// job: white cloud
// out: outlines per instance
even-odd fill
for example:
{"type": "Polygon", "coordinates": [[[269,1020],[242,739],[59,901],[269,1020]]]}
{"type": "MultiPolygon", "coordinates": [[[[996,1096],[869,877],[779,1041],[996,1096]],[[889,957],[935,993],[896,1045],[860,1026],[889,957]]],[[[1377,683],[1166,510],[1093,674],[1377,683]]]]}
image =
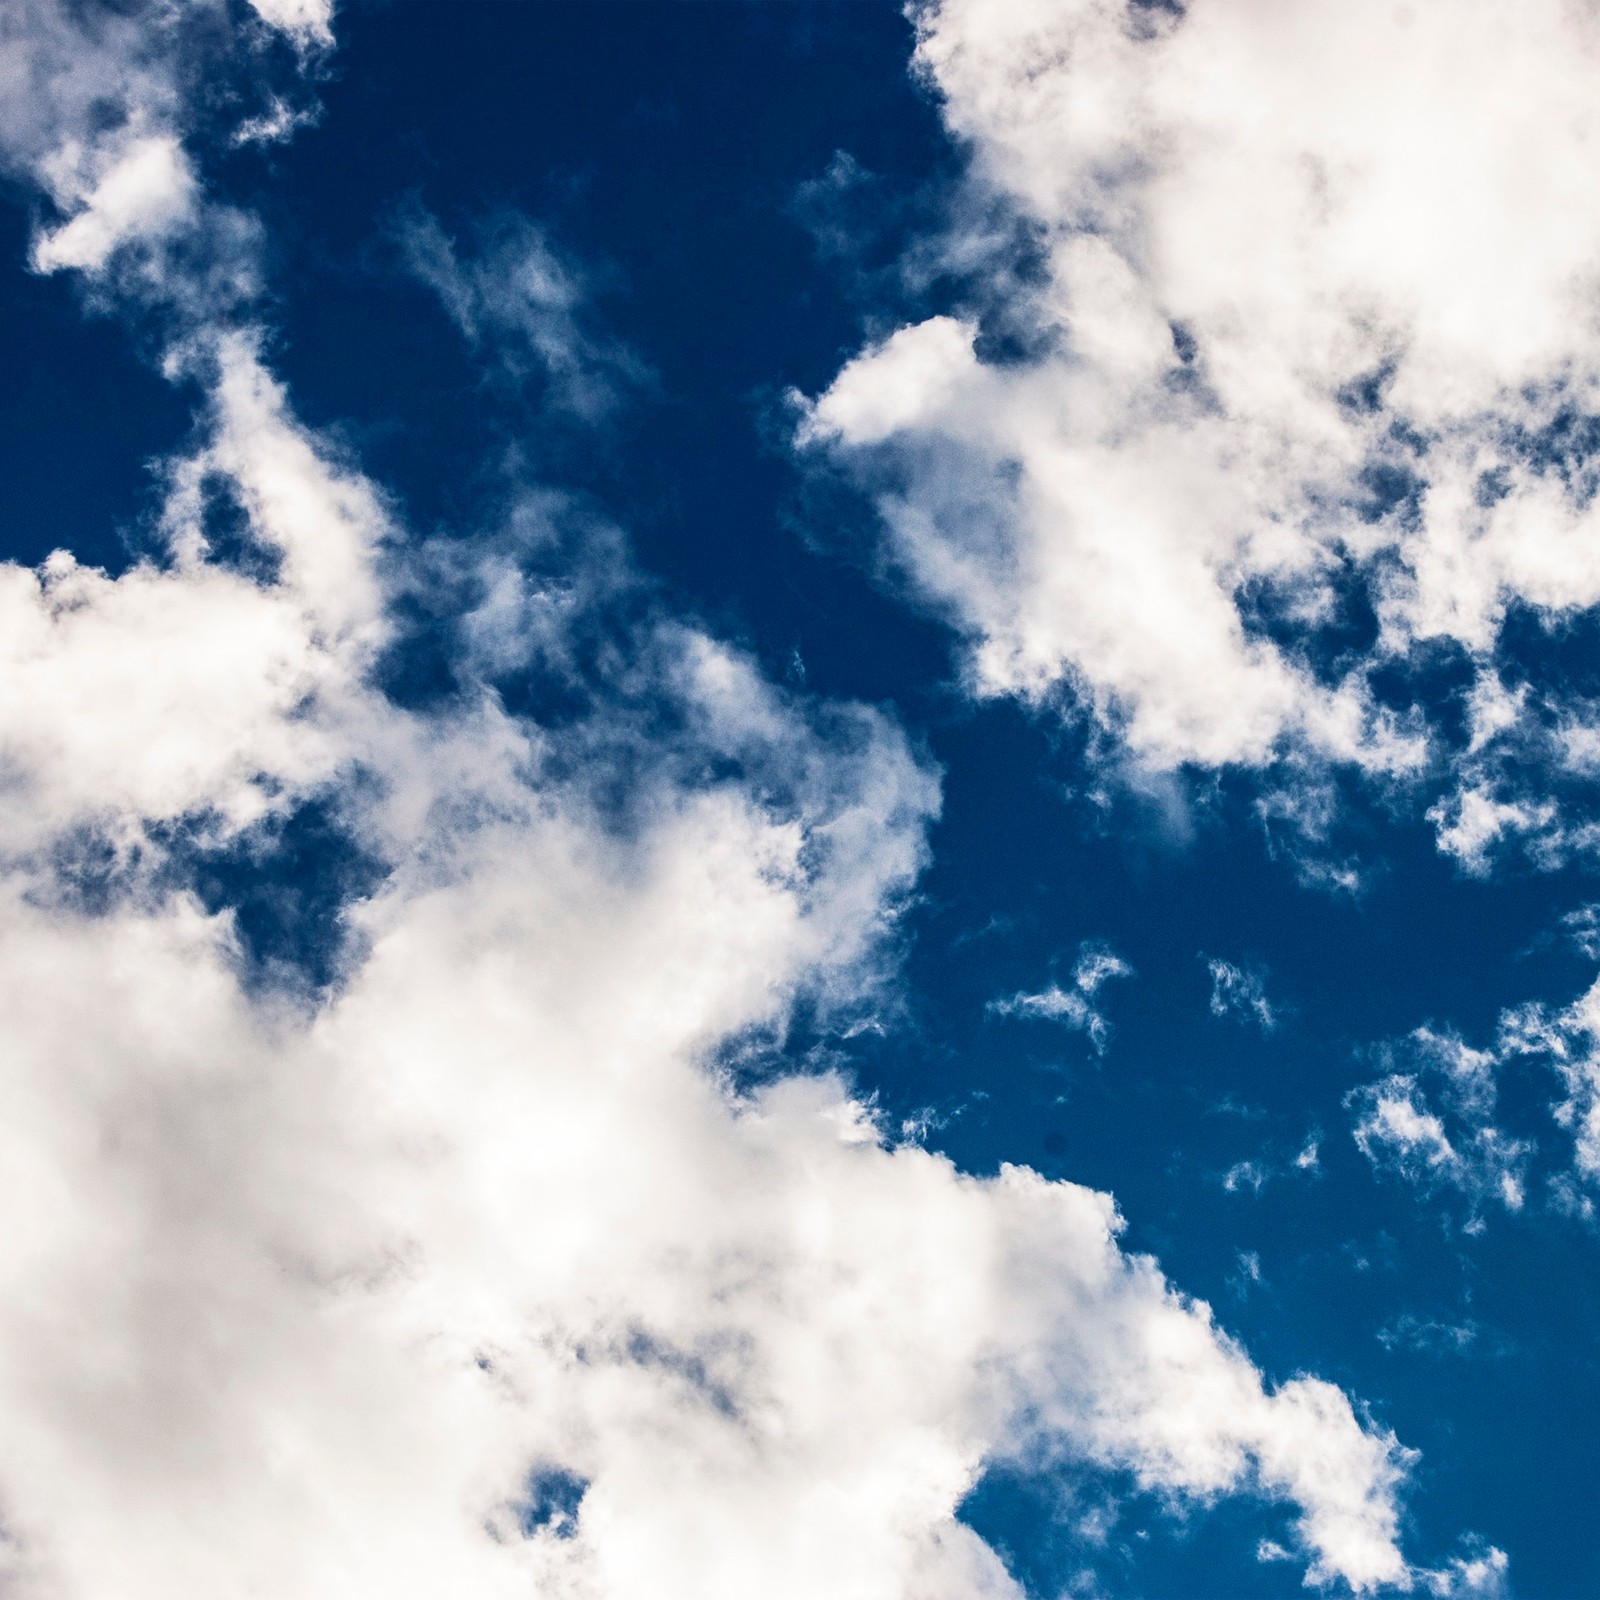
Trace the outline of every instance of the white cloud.
{"type": "Polygon", "coordinates": [[[1255,1024],[1264,1034],[1274,1031],[1279,1021],[1279,1013],[1267,997],[1264,973],[1214,958],[1206,962],[1212,981],[1212,990],[1209,1002],[1210,1013],[1219,1018],[1231,1015],[1255,1024]]]}
{"type": "Polygon", "coordinates": [[[1484,1547],[1480,1545],[1468,1556],[1452,1558],[1446,1567],[1420,1574],[1421,1586],[1427,1593],[1441,1597],[1484,1597],[1488,1600],[1501,1600],[1511,1592],[1509,1585],[1509,1559],[1504,1551],[1492,1546],[1484,1547]]]}
{"type": "Polygon", "coordinates": [[[333,41],[332,20],[334,8],[332,0],[250,0],[250,5],[263,22],[285,34],[303,49],[331,45],[333,41]]]}
{"type": "MultiPolygon", "coordinates": [[[[390,864],[384,888],[346,910],[355,937],[340,984],[315,1004],[242,988],[231,923],[138,874],[97,914],[51,892],[52,867],[12,868],[0,930],[8,1115],[0,1183],[15,1224],[0,1251],[0,1400],[10,1419],[0,1476],[14,1586],[37,1596],[216,1594],[524,1593],[595,1595],[1017,1594],[1002,1566],[953,1513],[986,1460],[1099,1462],[1170,1493],[1254,1492],[1290,1503],[1312,1571],[1364,1588],[1409,1577],[1395,1544],[1403,1453],[1329,1385],[1299,1377],[1272,1391],[1202,1306],[1174,1293],[1151,1261],[1122,1253],[1109,1199],[1014,1167],[980,1181],[916,1146],[893,1147],[835,1078],[784,1078],[741,1096],[706,1066],[723,1039],[780,1025],[797,990],[867,979],[886,910],[916,872],[934,789],[893,731],[863,712],[840,744],[721,647],[672,629],[666,692],[682,695],[689,727],[767,762],[759,783],[687,779],[666,751],[619,834],[586,797],[595,773],[539,778],[540,730],[454,706],[439,725],[384,703],[358,680],[374,586],[376,496],[296,426],[246,345],[219,363],[213,439],[198,459],[232,480],[260,538],[283,549],[283,571],[248,603],[281,611],[264,637],[232,625],[245,596],[190,535],[178,565],[85,584],[39,683],[121,666],[124,758],[98,768],[93,743],[7,745],[8,763],[48,793],[95,796],[125,834],[188,805],[227,813],[247,773],[335,785],[348,823],[390,864]],[[147,698],[171,624],[125,599],[163,585],[267,682],[338,681],[333,711],[308,713],[305,694],[265,695],[222,736],[199,684],[147,698]],[[529,1472],[553,1467],[589,1485],[571,1526],[524,1529],[518,1507],[529,1472]]],[[[1126,969],[1108,951],[1085,949],[1073,981],[1085,995],[1126,969]]],[[[60,804],[37,828],[75,827],[78,811],[60,804]]],[[[95,704],[86,690],[60,726],[77,729],[95,704]]]]}
{"type": "Polygon", "coordinates": [[[987,1010],[995,1015],[1053,1021],[1087,1034],[1096,1053],[1102,1055],[1110,1039],[1111,1025],[1093,1001],[1098,989],[1110,978],[1133,976],[1133,969],[1106,946],[1090,940],[1080,948],[1068,989],[1055,982],[1037,992],[1019,991],[1010,996],[990,1001],[987,1010]]]}
{"type": "Polygon", "coordinates": [[[1600,1017],[1600,980],[1564,1009],[1554,1010],[1542,1004],[1528,1004],[1502,1014],[1500,1047],[1506,1056],[1525,1055],[1543,1059],[1555,1070],[1564,1085],[1565,1097],[1555,1108],[1556,1120],[1573,1134],[1574,1166],[1577,1176],[1591,1183],[1600,1179],[1600,1017]]]}
{"type": "Polygon", "coordinates": [[[159,238],[191,220],[197,195],[194,173],[177,140],[169,135],[152,135],[130,141],[97,175],[86,177],[81,171],[85,153],[69,146],[56,154],[48,173],[59,203],[73,212],[71,219],[35,243],[33,259],[39,270],[48,272],[66,268],[95,271],[103,267],[114,250],[128,241],[159,238]]]}
{"type": "Polygon", "coordinates": [[[286,142],[301,128],[314,125],[320,118],[320,108],[295,107],[279,96],[274,96],[265,111],[242,120],[231,136],[230,141],[234,146],[255,145],[269,145],[286,142]]]}
{"type": "Polygon", "coordinates": [[[1247,1187],[1257,1195],[1274,1174],[1271,1168],[1258,1160],[1245,1160],[1235,1164],[1224,1173],[1222,1183],[1225,1190],[1230,1193],[1236,1193],[1247,1187]]]}
{"type": "Polygon", "coordinates": [[[1499,1074],[1511,1052],[1504,1035],[1496,1050],[1473,1049],[1455,1035],[1422,1028],[1386,1054],[1393,1069],[1384,1078],[1351,1091],[1345,1103],[1355,1111],[1353,1134],[1358,1145],[1375,1166],[1399,1176],[1425,1190],[1450,1189],[1464,1196],[1473,1208],[1469,1228],[1481,1227],[1481,1208],[1493,1204],[1515,1213],[1527,1200],[1528,1170],[1535,1145],[1528,1139],[1515,1137],[1495,1123],[1499,1074]]]}
{"type": "MultiPolygon", "coordinates": [[[[1400,1069],[1351,1093],[1346,1103],[1356,1110],[1355,1138],[1373,1162],[1427,1188],[1446,1186],[1462,1193],[1478,1206],[1494,1202],[1514,1211],[1526,1204],[1535,1142],[1525,1132],[1515,1135],[1497,1123],[1498,1081],[1506,1071],[1535,1069],[1549,1074],[1556,1094],[1544,1100],[1544,1109],[1564,1135],[1560,1159],[1544,1168],[1548,1202],[1557,1209],[1588,1217],[1594,1210],[1592,1191],[1600,1172],[1600,982],[1563,1007],[1535,1001],[1503,1010],[1490,1046],[1471,1048],[1455,1035],[1420,1028],[1401,1048],[1389,1051],[1390,1065],[1400,1069]]],[[[1574,919],[1580,940],[1587,937],[1585,920],[1574,919]]]]}
{"type": "Polygon", "coordinates": [[[1481,786],[1467,786],[1432,806],[1426,816],[1435,824],[1438,847],[1446,854],[1454,857],[1465,872],[1478,877],[1487,873],[1493,848],[1508,834],[1531,834],[1548,828],[1556,819],[1557,809],[1549,803],[1533,804],[1501,800],[1481,786]]]}
{"type": "MultiPolygon", "coordinates": [[[[208,0],[169,0],[133,8],[73,4],[68,0],[16,0],[0,18],[0,171],[19,177],[46,197],[61,219],[36,231],[31,263],[39,272],[78,270],[97,289],[116,276],[158,303],[174,302],[191,317],[255,293],[256,233],[248,218],[205,196],[194,153],[186,148],[196,76],[205,67],[239,76],[247,99],[263,87],[251,80],[251,51],[219,52],[218,8],[208,0]],[[186,245],[191,259],[173,258],[186,245]]],[[[260,21],[294,40],[303,66],[309,49],[332,42],[327,0],[252,0],[260,21]]],[[[315,114],[291,110],[282,94],[269,94],[269,110],[242,123],[243,138],[283,137],[315,114]]]]}
{"type": "MultiPolygon", "coordinates": [[[[1264,764],[1288,753],[1391,773],[1415,772],[1442,729],[1383,709],[1368,686],[1377,665],[1418,663],[1440,642],[1487,663],[1509,602],[1559,617],[1600,603],[1592,466],[1560,436],[1561,419],[1592,414],[1600,388],[1600,220],[1589,175],[1600,119],[1591,88],[1600,48],[1590,14],[1569,4],[1321,3],[1272,10],[1239,0],[1187,8],[1136,7],[1113,0],[946,0],[918,8],[918,65],[971,157],[973,191],[1010,202],[1034,230],[1038,271],[1006,277],[1003,327],[1023,330],[1026,355],[999,363],[979,356],[983,302],[906,327],[854,358],[806,412],[801,439],[839,452],[875,491],[891,563],[968,640],[974,690],[1046,703],[1067,692],[1146,766],[1264,764]],[[1335,644],[1329,626],[1358,619],[1364,605],[1377,614],[1377,638],[1335,644]]],[[[1531,824],[1511,803],[1477,797],[1444,822],[1446,844],[1471,865],[1498,831],[1531,824]]],[[[1518,708],[1483,703],[1472,737],[1492,739],[1518,708]]]]}
{"type": "Polygon", "coordinates": [[[37,571],[0,564],[0,773],[0,851],[27,852],[84,827],[169,823],[200,814],[226,829],[239,828],[325,784],[361,750],[356,725],[385,715],[360,678],[385,632],[371,557],[387,525],[381,506],[366,482],[329,464],[285,413],[282,392],[263,370],[250,339],[228,335],[215,351],[212,438],[207,448],[176,466],[167,522],[173,564],[139,563],[114,580],[58,551],[37,571]],[[197,487],[209,475],[225,476],[248,512],[254,540],[281,558],[281,579],[270,586],[206,561],[197,487]]]}
{"type": "MultiPolygon", "coordinates": [[[[1124,1251],[1111,1198],[1013,1166],[982,1179],[884,1131],[838,1077],[784,1075],[742,1091],[716,1065],[730,1042],[781,1034],[800,995],[838,1013],[869,1006],[896,911],[920,870],[938,786],[884,714],[787,697],[735,650],[656,612],[617,626],[618,648],[588,675],[564,643],[627,577],[580,575],[563,610],[506,538],[462,558],[454,690],[419,708],[386,697],[376,669],[401,626],[388,601],[447,558],[406,544],[375,487],[300,424],[250,336],[209,324],[173,261],[189,322],[168,366],[207,394],[203,444],[170,466],[165,555],[112,578],[57,554],[37,572],[0,565],[8,692],[0,701],[0,1071],[7,1114],[0,1128],[0,1584],[26,1600],[545,1594],[575,1600],[741,1596],[1019,1597],[999,1558],[954,1513],[986,1464],[1112,1469],[1165,1496],[1255,1495],[1284,1505],[1311,1581],[1416,1587],[1398,1544],[1398,1498],[1411,1456],[1332,1385],[1304,1374],[1276,1384],[1147,1258],[1124,1251]],[[225,839],[271,848],[271,821],[314,798],[377,877],[341,905],[341,958],[325,991],[253,969],[232,912],[203,910],[188,870],[225,839]],[[538,663],[565,673],[584,710],[558,730],[508,713],[494,683],[538,663]],[[208,541],[207,495],[236,503],[262,570],[231,564],[208,541]],[[571,1489],[561,1520],[538,1519],[533,1486],[559,1472],[571,1489]],[[92,894],[79,867],[99,844],[112,860],[92,894]]],[[[142,114],[138,137],[180,139],[183,118],[161,33],[184,9],[107,19],[80,62],[66,12],[30,3],[36,57],[60,67],[42,111],[6,67],[7,158],[37,174],[83,130],[96,74],[142,114]]],[[[103,197],[118,157],[93,144],[76,217],[40,246],[92,273],[158,217],[155,180],[103,197]]],[[[256,0],[256,10],[305,48],[324,40],[325,6],[256,0]]],[[[1085,1006],[1124,963],[1086,946],[1071,979],[1085,1006]]]]}

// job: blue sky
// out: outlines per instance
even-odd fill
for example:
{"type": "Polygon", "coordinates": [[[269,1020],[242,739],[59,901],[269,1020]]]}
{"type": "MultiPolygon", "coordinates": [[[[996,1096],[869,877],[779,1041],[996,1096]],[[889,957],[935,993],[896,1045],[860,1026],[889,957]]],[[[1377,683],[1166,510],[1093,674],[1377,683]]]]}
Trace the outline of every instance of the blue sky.
{"type": "Polygon", "coordinates": [[[0,1011],[8,1038],[0,1184],[17,1236],[0,1249],[0,1584],[30,1596],[330,1595],[1208,1597],[1354,1592],[1561,1598],[1591,1593],[1600,1084],[1596,854],[1600,211],[1592,197],[1594,29],[1558,0],[1454,5],[795,0],[20,4],[0,21],[1,218],[0,1011]]]}

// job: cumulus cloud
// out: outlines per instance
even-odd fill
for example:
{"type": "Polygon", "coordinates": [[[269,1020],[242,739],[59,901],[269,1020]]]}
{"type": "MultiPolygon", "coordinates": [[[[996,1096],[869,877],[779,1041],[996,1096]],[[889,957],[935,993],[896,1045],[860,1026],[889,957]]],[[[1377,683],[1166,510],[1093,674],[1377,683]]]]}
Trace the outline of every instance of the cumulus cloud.
{"type": "MultiPolygon", "coordinates": [[[[1249,1494],[1280,1504],[1308,1578],[1364,1591],[1431,1584],[1399,1551],[1399,1497],[1411,1455],[1332,1384],[1303,1374],[1276,1383],[1147,1257],[1125,1251],[1111,1198],[1010,1165],[983,1179],[889,1133],[839,1076],[779,1072],[743,1087],[718,1066],[731,1042],[782,1034],[801,996],[839,1014],[869,1008],[939,800],[936,780],[883,712],[804,701],[771,685],[748,657],[634,595],[618,544],[585,541],[587,569],[519,526],[451,549],[410,541],[376,485],[298,421],[253,332],[203,315],[212,300],[192,295],[167,370],[203,395],[199,445],[168,463],[160,550],[115,578],[58,552],[36,571],[0,564],[0,1017],[4,1018],[0,1271],[0,1583],[25,1600],[550,1594],[580,1600],[838,1593],[1017,1600],[1022,1591],[956,1510],[987,1463],[1043,1472],[1106,1468],[1169,1498],[1249,1494]],[[255,962],[238,905],[199,893],[205,864],[243,841],[270,878],[276,827],[313,806],[369,870],[337,903],[331,979],[319,986],[255,962]],[[426,695],[394,688],[393,664],[411,643],[396,597],[428,585],[448,670],[426,695]],[[512,714],[504,690],[543,672],[563,679],[562,719],[512,714]],[[610,651],[579,647],[605,608],[610,651]]],[[[43,236],[61,268],[99,275],[194,161],[175,145],[119,199],[105,187],[133,146],[94,144],[64,226],[43,236]]],[[[94,69],[149,83],[138,138],[179,138],[184,120],[162,33],[185,8],[83,15],[32,5],[44,57],[89,15],[94,69]]],[[[26,122],[42,162],[94,125],[74,66],[42,113],[8,80],[7,137],[26,122]]],[[[306,0],[256,0],[255,11],[306,49],[325,41],[329,10],[306,0]]],[[[1084,947],[1070,980],[1093,1038],[1097,989],[1128,968],[1103,947],[1084,947]]]]}
{"type": "MultiPolygon", "coordinates": [[[[863,349],[804,410],[800,439],[843,460],[877,499],[887,563],[967,640],[973,691],[1082,709],[1144,768],[1334,762],[1372,773],[1421,776],[1437,755],[1464,754],[1426,671],[1450,660],[1492,677],[1508,608],[1568,620],[1600,603],[1591,443],[1600,369],[1600,215],[1588,176],[1600,119],[1591,90],[1600,42],[1590,11],[1555,0],[1507,8],[1484,3],[1151,6],[1113,0],[941,0],[917,8],[917,67],[970,156],[971,214],[1016,214],[1029,257],[1014,271],[956,224],[951,270],[975,247],[985,267],[962,302],[863,349]]],[[[1476,868],[1499,835],[1549,831],[1544,795],[1476,792],[1470,776],[1437,816],[1445,847],[1476,868]]],[[[1522,714],[1509,698],[1476,719],[1480,746],[1505,735],[1522,714]]]]}
{"type": "Polygon", "coordinates": [[[262,368],[250,338],[229,334],[212,353],[212,435],[205,450],[175,465],[165,525],[172,560],[140,562],[114,580],[59,550],[37,570],[0,565],[3,681],[0,697],[0,852],[24,856],[85,828],[121,831],[200,818],[225,831],[246,825],[329,782],[359,744],[351,730],[373,703],[360,680],[385,632],[371,559],[385,519],[370,486],[321,459],[285,413],[282,391],[262,368]],[[269,586],[207,558],[198,487],[219,475],[228,481],[248,514],[254,539],[280,559],[280,580],[269,586]]]}
{"type": "MultiPolygon", "coordinates": [[[[1014,1167],[980,1181],[920,1147],[894,1145],[837,1078],[779,1078],[740,1094],[712,1068],[720,1042],[776,1028],[802,988],[860,986],[895,898],[913,881],[936,789],[890,726],[863,712],[843,742],[724,648],[668,623],[656,691],[679,697],[694,745],[741,751],[752,779],[698,780],[682,749],[645,763],[625,826],[599,807],[609,730],[590,726],[584,760],[565,776],[551,735],[481,700],[409,713],[384,699],[366,673],[383,536],[379,496],[318,450],[248,348],[228,346],[216,370],[211,443],[173,471],[177,557],[165,569],[8,576],[41,609],[53,583],[79,584],[28,698],[56,696],[64,743],[0,723],[6,767],[43,805],[10,866],[0,957],[8,1040],[7,1182],[19,1221],[1,1254],[0,1381],[13,1427],[0,1466],[11,1577],[19,1594],[326,1593],[548,1592],[558,1594],[1017,1593],[997,1559],[953,1515],[986,1460],[1100,1464],[1198,1498],[1238,1489],[1290,1502],[1312,1571],[1367,1588],[1409,1576],[1395,1543],[1403,1452],[1318,1379],[1269,1386],[1209,1315],[1120,1245],[1109,1199],[1014,1167]],[[336,986],[319,999],[244,986],[238,932],[162,872],[130,866],[105,905],[70,896],[50,841],[93,824],[158,846],[163,822],[203,813],[234,829],[306,792],[329,794],[385,872],[379,889],[344,910],[352,939],[336,986]],[[257,536],[284,556],[276,578],[249,584],[208,558],[183,503],[200,467],[233,482],[257,536]],[[252,708],[219,727],[207,673],[166,656],[173,633],[181,650],[227,645],[252,708]],[[94,736],[97,687],[124,723],[109,759],[94,736]],[[548,1481],[576,1484],[561,1516],[534,1514],[548,1481]]],[[[1091,949],[1073,978],[1090,995],[1123,964],[1091,949]]]]}
{"type": "Polygon", "coordinates": [[[988,1011],[994,1015],[1052,1021],[1087,1034],[1097,1055],[1104,1052],[1113,1029],[1094,1001],[1099,988],[1109,979],[1132,976],[1134,969],[1103,944],[1090,940],[1080,948],[1068,988],[1054,982],[1038,992],[1021,991],[989,1002],[988,1011]]]}

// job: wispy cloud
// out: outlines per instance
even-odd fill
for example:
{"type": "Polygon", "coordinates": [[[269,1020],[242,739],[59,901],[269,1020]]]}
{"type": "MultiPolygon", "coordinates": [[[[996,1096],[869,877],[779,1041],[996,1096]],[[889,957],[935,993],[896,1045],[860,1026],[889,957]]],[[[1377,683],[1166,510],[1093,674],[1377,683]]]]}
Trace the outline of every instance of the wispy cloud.
{"type": "Polygon", "coordinates": [[[1105,1052],[1113,1027],[1096,1005],[1097,992],[1109,979],[1132,976],[1134,970],[1104,944],[1090,940],[1080,947],[1067,988],[1055,982],[1036,992],[1019,991],[1009,996],[990,1001],[987,1009],[991,1014],[1013,1018],[1051,1021],[1086,1034],[1097,1055],[1105,1052]]]}
{"type": "Polygon", "coordinates": [[[1213,957],[1206,962],[1212,981],[1209,1009],[1212,1015],[1219,1018],[1233,1017],[1254,1025],[1263,1033],[1272,1033],[1279,1026],[1280,1014],[1266,994],[1266,974],[1258,969],[1241,966],[1213,957]]]}
{"type": "Polygon", "coordinates": [[[507,375],[519,382],[538,378],[555,405],[591,421],[613,409],[627,391],[638,389],[649,377],[642,363],[599,324],[592,311],[592,276],[553,244],[546,231],[526,217],[506,212],[486,219],[475,229],[471,249],[463,251],[435,217],[414,202],[399,213],[394,228],[406,270],[433,290],[469,345],[490,355],[507,375]]]}
{"type": "Polygon", "coordinates": [[[1513,1212],[1521,1210],[1527,1198],[1527,1173],[1534,1146],[1530,1140],[1512,1136],[1494,1122],[1501,1059],[1495,1052],[1472,1049],[1455,1035],[1423,1028],[1384,1053],[1392,1069],[1383,1078],[1352,1090],[1345,1102],[1354,1113],[1353,1135],[1362,1152],[1381,1170],[1391,1172],[1426,1191],[1451,1190],[1469,1201],[1469,1230],[1482,1227],[1481,1209],[1492,1204],[1513,1212]]]}

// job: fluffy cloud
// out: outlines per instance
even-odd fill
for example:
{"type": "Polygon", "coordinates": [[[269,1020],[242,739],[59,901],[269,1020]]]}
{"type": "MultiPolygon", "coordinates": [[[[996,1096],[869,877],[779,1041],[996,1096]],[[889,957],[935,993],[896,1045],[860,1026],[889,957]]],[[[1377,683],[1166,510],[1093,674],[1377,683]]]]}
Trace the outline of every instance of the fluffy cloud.
{"type": "Polygon", "coordinates": [[[332,17],[334,7],[331,0],[250,0],[250,5],[263,22],[287,35],[302,49],[326,46],[333,44],[332,17]]]}
{"type": "Polygon", "coordinates": [[[371,487],[320,458],[285,413],[283,398],[246,336],[229,335],[212,350],[212,432],[207,449],[175,466],[165,530],[172,560],[141,562],[114,580],[58,551],[37,571],[0,565],[0,679],[0,850],[21,855],[89,827],[102,826],[129,843],[129,830],[200,818],[227,831],[247,824],[327,783],[365,738],[355,731],[377,705],[360,681],[384,632],[371,558],[385,519],[371,487]],[[207,558],[201,486],[225,481],[247,514],[254,540],[279,563],[279,579],[270,585],[207,558]]]}
{"type": "MultiPolygon", "coordinates": [[[[956,1510],[988,1462],[1043,1472],[1107,1468],[1163,1495],[1252,1494],[1282,1504],[1310,1578],[1362,1590],[1445,1581],[1408,1566],[1396,1543],[1407,1452],[1332,1385],[1304,1375],[1276,1384],[1147,1258],[1124,1252],[1110,1197],[1010,1166],[985,1179],[887,1133],[838,1077],[785,1074],[742,1087],[717,1063],[751,1035],[778,1040],[802,995],[836,1016],[871,1005],[898,908],[920,872],[938,784],[883,713],[786,696],[739,653],[631,595],[623,556],[603,539],[550,578],[514,534],[417,546],[359,470],[298,423],[253,334],[207,318],[208,296],[177,294],[186,317],[168,369],[204,393],[203,443],[169,466],[163,549],[115,578],[56,554],[38,572],[0,565],[6,692],[0,700],[0,1070],[8,1113],[0,1135],[0,1411],[0,1574],[17,1597],[554,1595],[576,1600],[826,1594],[1017,1599],[1017,1585],[956,1510]],[[313,805],[371,874],[338,902],[332,981],[320,988],[256,960],[237,904],[198,893],[208,863],[239,845],[265,879],[283,868],[274,830],[313,805]],[[448,669],[426,695],[384,691],[413,639],[393,599],[428,587],[448,669]],[[563,719],[512,715],[501,689],[546,673],[562,682],[563,719]],[[605,608],[610,650],[580,648],[605,608]]],[[[176,146],[85,144],[85,178],[39,249],[92,276],[159,218],[192,159],[176,146]]],[[[194,12],[170,5],[141,20],[91,12],[89,66],[142,84],[136,140],[177,138],[184,123],[163,32],[194,12]]],[[[83,74],[66,68],[43,112],[8,82],[8,151],[33,175],[93,123],[83,74]]],[[[325,38],[324,6],[255,3],[305,49],[325,38]]],[[[34,5],[40,61],[82,20],[34,5]]],[[[1073,992],[1089,997],[1122,963],[1084,951],[1073,992]]]]}
{"type": "Polygon", "coordinates": [[[34,262],[44,272],[66,267],[93,270],[102,269],[113,250],[126,242],[159,237],[191,219],[195,196],[195,177],[177,141],[168,134],[131,139],[122,150],[92,152],[85,173],[85,153],[71,146],[59,153],[49,170],[58,204],[73,213],[72,219],[39,239],[34,252],[34,262]]]}
{"type": "MultiPolygon", "coordinates": [[[[0,170],[21,178],[47,198],[60,220],[37,231],[31,261],[37,271],[77,270],[93,282],[119,276],[158,302],[178,301],[192,315],[255,292],[255,237],[248,218],[207,198],[185,141],[192,127],[197,81],[210,73],[206,99],[247,102],[261,94],[267,74],[257,44],[277,34],[293,40],[303,64],[310,49],[332,41],[327,0],[252,0],[260,37],[231,33],[226,9],[211,0],[163,0],[133,8],[58,0],[17,0],[0,19],[0,170]]],[[[243,119],[245,140],[259,139],[309,118],[269,91],[267,113],[243,119]]]]}
{"type": "MultiPolygon", "coordinates": [[[[1394,1541],[1404,1453],[1318,1379],[1267,1387],[1244,1354],[1146,1259],[1123,1254],[1108,1198],[1016,1168],[979,1181],[918,1146],[896,1147],[836,1078],[781,1078],[741,1094],[711,1066],[724,1040],[779,1028],[795,993],[829,987],[841,1005],[869,979],[886,913],[915,877],[935,788],[880,717],[813,723],[733,654],[675,624],[641,650],[696,749],[740,752],[745,779],[697,780],[692,749],[629,755],[625,820],[601,806],[610,712],[599,703],[577,767],[555,760],[546,733],[462,698],[426,713],[393,706],[367,680],[382,529],[374,493],[318,452],[247,346],[227,345],[216,368],[211,443],[173,472],[177,558],[112,580],[57,561],[44,577],[7,572],[35,610],[53,602],[69,624],[36,659],[27,699],[57,710],[0,731],[8,772],[53,804],[34,808],[30,851],[13,859],[0,926],[9,1117],[0,1169],[17,1223],[0,1254],[0,1388],[12,1427],[0,1464],[10,1581],[19,1594],[431,1593],[676,1594],[1016,1594],[998,1561],[953,1515],[986,1460],[1099,1464],[1166,1492],[1250,1491],[1289,1502],[1314,1573],[1364,1588],[1411,1579],[1394,1541]],[[200,812],[234,829],[311,791],[326,795],[386,871],[377,891],[346,908],[350,953],[324,997],[246,986],[234,924],[170,884],[183,853],[128,868],[105,905],[75,899],[48,842],[92,824],[125,839],[200,812]],[[200,472],[228,477],[259,540],[282,555],[276,578],[248,581],[208,557],[182,508],[200,472]],[[567,1520],[538,1516],[539,1482],[575,1487],[567,1520]],[[219,725],[214,695],[252,686],[241,713],[219,725]]],[[[1121,964],[1090,951],[1078,974],[1089,993],[1121,964]]]]}
{"type": "MultiPolygon", "coordinates": [[[[1600,369],[1600,215],[1590,184],[1597,32],[1588,10],[1552,0],[1515,7],[1364,0],[1267,9],[1242,0],[1185,8],[1093,1],[942,0],[918,10],[918,66],[971,157],[973,189],[1021,214],[1034,252],[1001,297],[905,327],[853,359],[806,412],[801,438],[840,454],[877,495],[890,564],[968,640],[974,690],[1044,702],[1068,693],[1145,766],[1264,764],[1287,754],[1391,773],[1415,772],[1442,733],[1431,691],[1410,676],[1443,659],[1492,662],[1508,606],[1563,619],[1600,602],[1588,443],[1600,369]],[[1371,675],[1383,665],[1413,687],[1378,695],[1371,675]]],[[[1440,816],[1446,844],[1472,862],[1495,833],[1541,823],[1530,808],[1481,795],[1440,816]]]]}

